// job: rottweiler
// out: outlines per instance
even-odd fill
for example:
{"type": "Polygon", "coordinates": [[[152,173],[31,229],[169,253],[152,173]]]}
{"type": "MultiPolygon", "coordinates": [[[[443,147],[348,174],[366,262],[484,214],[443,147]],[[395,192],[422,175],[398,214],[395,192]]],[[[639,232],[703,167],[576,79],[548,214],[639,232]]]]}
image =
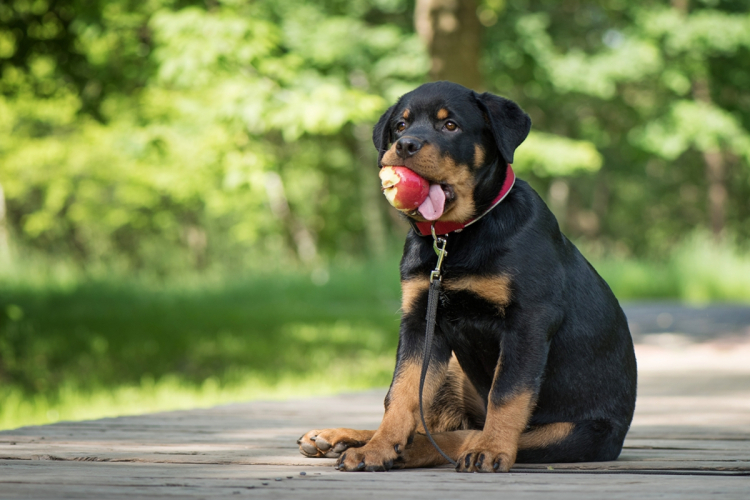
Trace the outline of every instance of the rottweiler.
{"type": "Polygon", "coordinates": [[[338,457],[336,468],[342,471],[369,471],[434,466],[449,462],[428,440],[420,417],[419,384],[425,348],[426,314],[431,273],[436,266],[435,235],[447,240],[433,341],[423,395],[424,417],[433,439],[461,472],[506,472],[516,463],[544,463],[609,461],[618,458],[633,416],[636,394],[636,359],[626,318],[611,289],[560,229],[555,218],[538,194],[524,181],[516,180],[511,166],[516,148],[524,141],[532,125],[529,116],[513,101],[488,93],[480,94],[451,82],[427,83],[408,93],[382,115],[372,132],[380,166],[405,166],[430,182],[430,207],[406,213],[412,228],[407,235],[401,264],[402,312],[395,371],[385,402],[385,414],[378,430],[331,429],[310,431],[297,440],[302,454],[309,457],[338,457]]]}

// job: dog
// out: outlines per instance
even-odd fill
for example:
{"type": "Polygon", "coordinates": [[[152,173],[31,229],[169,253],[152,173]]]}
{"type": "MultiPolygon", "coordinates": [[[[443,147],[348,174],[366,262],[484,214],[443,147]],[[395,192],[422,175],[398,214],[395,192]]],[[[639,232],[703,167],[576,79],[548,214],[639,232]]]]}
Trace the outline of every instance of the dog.
{"type": "Polygon", "coordinates": [[[609,461],[618,458],[635,408],[637,375],[634,349],[626,318],[611,289],[566,237],[543,200],[526,182],[514,179],[512,168],[514,152],[530,132],[531,120],[514,101],[488,93],[480,94],[452,82],[427,83],[408,93],[382,115],[372,132],[380,166],[405,166],[429,181],[432,208],[415,210],[406,215],[412,227],[407,236],[401,263],[402,313],[395,371],[386,399],[383,420],[377,430],[331,429],[310,431],[296,441],[303,456],[339,458],[335,467],[341,471],[381,471],[397,468],[431,467],[449,462],[429,441],[420,417],[419,384],[425,348],[426,314],[431,271],[437,266],[432,228],[447,241],[434,337],[423,394],[424,419],[434,440],[460,472],[506,472],[516,463],[544,463],[609,461]]]}

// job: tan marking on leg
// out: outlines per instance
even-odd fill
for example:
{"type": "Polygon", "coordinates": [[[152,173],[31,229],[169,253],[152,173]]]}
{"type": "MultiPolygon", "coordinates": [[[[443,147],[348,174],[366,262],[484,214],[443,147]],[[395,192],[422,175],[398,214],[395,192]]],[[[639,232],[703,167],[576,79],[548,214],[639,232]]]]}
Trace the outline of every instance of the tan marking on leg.
{"type": "MultiPolygon", "coordinates": [[[[367,444],[360,448],[354,448],[342,453],[338,463],[339,469],[348,471],[389,468],[406,447],[409,436],[415,432],[423,429],[419,420],[419,381],[421,373],[421,360],[407,360],[402,362],[389,389],[384,417],[379,427],[367,444]],[[359,468],[363,462],[364,469],[359,468]]],[[[423,396],[425,407],[429,407],[444,379],[448,364],[439,365],[432,363],[426,377],[423,396]]]]}
{"type": "Polygon", "coordinates": [[[409,109],[405,109],[402,115],[403,120],[404,119],[408,119],[410,115],[410,111],[409,109]]]}
{"type": "Polygon", "coordinates": [[[465,472],[507,472],[515,462],[517,456],[519,437],[526,426],[532,412],[534,402],[533,393],[529,391],[525,391],[508,399],[498,406],[490,402],[484,428],[480,435],[466,440],[459,455],[457,471],[465,472]]]}
{"type": "MultiPolygon", "coordinates": [[[[400,422],[411,421],[415,424],[408,433],[415,429],[419,432],[425,433],[421,420],[419,410],[419,388],[422,366],[422,359],[417,362],[409,362],[403,365],[388,395],[389,405],[380,428],[385,424],[389,412],[394,404],[398,405],[391,413],[397,415],[393,417],[400,422]],[[410,419],[398,415],[404,415],[411,412],[410,419]]],[[[429,409],[436,395],[444,383],[447,372],[446,366],[440,367],[431,363],[425,378],[423,393],[423,406],[426,413],[429,409]]]]}
{"type": "Polygon", "coordinates": [[[402,293],[402,311],[405,315],[410,313],[419,297],[429,289],[429,280],[425,277],[418,277],[402,281],[401,283],[402,293]]]}
{"type": "Polygon", "coordinates": [[[497,381],[500,376],[503,370],[503,351],[502,344],[501,342],[501,347],[498,359],[494,373],[493,377],[493,381],[497,381]]]}
{"type": "Polygon", "coordinates": [[[482,298],[495,305],[498,309],[500,313],[504,313],[504,309],[511,301],[510,277],[503,275],[497,275],[495,276],[471,276],[462,278],[455,280],[445,280],[443,285],[447,290],[458,291],[468,291],[482,298]]]}
{"type": "Polygon", "coordinates": [[[532,412],[534,402],[532,391],[526,391],[497,406],[490,402],[483,432],[482,441],[487,442],[497,443],[497,451],[507,457],[507,462],[504,458],[501,468],[507,470],[515,463],[518,447],[518,442],[521,434],[526,427],[532,412]]]}
{"type": "Polygon", "coordinates": [[[449,363],[443,385],[439,388],[430,407],[425,406],[425,418],[431,433],[461,430],[478,429],[483,424],[486,412],[483,400],[460,366],[454,355],[449,363]]]}
{"type": "Polygon", "coordinates": [[[479,144],[475,144],[474,165],[475,168],[479,168],[483,166],[485,158],[485,151],[483,147],[479,144]]]}
{"type": "Polygon", "coordinates": [[[443,120],[447,118],[448,118],[449,114],[448,110],[444,108],[442,108],[438,111],[437,115],[437,119],[439,120],[443,120]]]}
{"type": "Polygon", "coordinates": [[[488,408],[487,418],[483,432],[488,435],[490,440],[512,444],[515,449],[520,435],[526,427],[532,411],[533,403],[533,395],[531,391],[525,391],[511,398],[500,405],[495,405],[490,401],[488,408]]]}
{"type": "Polygon", "coordinates": [[[572,432],[575,426],[572,422],[560,422],[550,424],[542,425],[522,434],[519,438],[519,449],[535,449],[544,448],[559,443],[568,437],[572,432]]]}

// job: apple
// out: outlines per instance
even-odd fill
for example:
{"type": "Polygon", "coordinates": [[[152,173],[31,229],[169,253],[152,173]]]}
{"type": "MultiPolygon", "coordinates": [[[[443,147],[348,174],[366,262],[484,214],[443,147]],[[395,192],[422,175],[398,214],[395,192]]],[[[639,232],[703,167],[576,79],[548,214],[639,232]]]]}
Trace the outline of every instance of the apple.
{"type": "Polygon", "coordinates": [[[411,211],[419,207],[425,200],[428,196],[430,187],[429,182],[410,169],[402,166],[384,166],[379,173],[381,181],[383,193],[391,205],[398,210],[407,211],[411,211]]]}

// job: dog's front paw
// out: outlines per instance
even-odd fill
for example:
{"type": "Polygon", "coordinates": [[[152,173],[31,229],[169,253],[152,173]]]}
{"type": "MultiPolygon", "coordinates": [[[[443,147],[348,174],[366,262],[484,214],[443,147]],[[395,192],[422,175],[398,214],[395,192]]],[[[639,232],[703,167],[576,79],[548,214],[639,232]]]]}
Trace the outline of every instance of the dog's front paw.
{"type": "Polygon", "coordinates": [[[403,446],[398,444],[394,445],[372,442],[362,447],[349,450],[342,454],[337,463],[336,468],[341,471],[387,471],[393,468],[402,468],[404,465],[404,460],[401,453],[403,446]]]}
{"type": "Polygon", "coordinates": [[[457,460],[456,472],[507,472],[511,468],[515,461],[515,454],[479,447],[462,453],[457,460]]]}
{"type": "Polygon", "coordinates": [[[299,447],[300,453],[308,457],[314,457],[337,458],[345,450],[349,448],[360,447],[366,444],[370,439],[374,431],[367,431],[342,428],[335,429],[312,430],[300,437],[297,441],[299,447]]]}

